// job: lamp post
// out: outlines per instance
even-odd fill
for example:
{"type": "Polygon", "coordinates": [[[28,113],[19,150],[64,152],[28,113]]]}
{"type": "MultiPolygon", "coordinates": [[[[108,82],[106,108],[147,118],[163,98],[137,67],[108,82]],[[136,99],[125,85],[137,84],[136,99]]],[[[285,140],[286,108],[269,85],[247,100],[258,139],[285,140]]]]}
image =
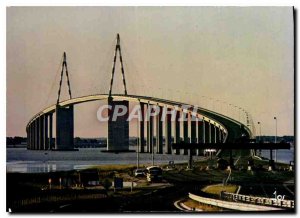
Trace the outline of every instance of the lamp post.
{"type": "MultiPolygon", "coordinates": [[[[274,117],[275,123],[275,143],[277,143],[277,117],[274,117]]],[[[277,162],[277,151],[275,148],[275,162],[277,162]]]]}
{"type": "Polygon", "coordinates": [[[139,124],[140,120],[138,118],[137,120],[137,142],[136,140],[137,146],[137,169],[139,169],[139,147],[143,145],[142,144],[141,139],[142,141],[141,137],[139,140],[139,124]]]}
{"type": "MultiPolygon", "coordinates": [[[[259,143],[261,143],[261,134],[262,136],[261,131],[261,122],[258,122],[260,132],[259,130],[259,143]]],[[[259,149],[259,154],[261,157],[261,149],[259,149]]]]}
{"type": "Polygon", "coordinates": [[[261,123],[259,121],[258,123],[260,131],[259,136],[259,143],[261,140],[261,123]]]}

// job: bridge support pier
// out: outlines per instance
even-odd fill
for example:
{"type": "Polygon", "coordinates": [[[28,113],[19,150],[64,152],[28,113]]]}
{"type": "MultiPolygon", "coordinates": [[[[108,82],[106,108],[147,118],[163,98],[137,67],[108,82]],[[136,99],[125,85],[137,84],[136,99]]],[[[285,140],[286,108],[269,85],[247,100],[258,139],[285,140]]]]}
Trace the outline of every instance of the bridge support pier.
{"type": "Polygon", "coordinates": [[[49,114],[49,150],[52,150],[53,148],[53,113],[49,114]]]}
{"type": "Polygon", "coordinates": [[[162,124],[163,124],[161,120],[162,116],[162,108],[158,106],[156,106],[160,108],[159,113],[156,117],[156,153],[158,154],[162,154],[163,152],[163,133],[162,124]]]}
{"type": "Polygon", "coordinates": [[[47,150],[49,149],[49,144],[48,129],[48,114],[45,114],[44,117],[44,149],[47,150]]]}
{"type": "Polygon", "coordinates": [[[211,141],[212,143],[216,143],[216,128],[215,124],[210,124],[212,125],[211,130],[211,141]]]}
{"type": "Polygon", "coordinates": [[[26,147],[28,151],[30,146],[30,141],[29,137],[30,133],[28,129],[28,127],[26,127],[26,132],[27,138],[26,147]]]}
{"type": "Polygon", "coordinates": [[[207,143],[211,143],[211,126],[210,121],[203,121],[204,127],[204,134],[205,132],[204,137],[204,142],[207,143]]]}
{"type": "MultiPolygon", "coordinates": [[[[198,143],[204,143],[204,120],[200,120],[198,117],[198,133],[197,140],[198,138],[198,143]]],[[[196,150],[196,155],[200,156],[203,152],[203,150],[199,148],[199,149],[196,150]]]]}
{"type": "Polygon", "coordinates": [[[210,143],[210,123],[206,121],[203,121],[204,127],[205,136],[204,134],[205,137],[204,138],[205,143],[210,143]]]}
{"type": "Polygon", "coordinates": [[[217,141],[218,143],[222,143],[222,139],[221,141],[222,137],[221,139],[222,135],[222,131],[220,127],[219,126],[217,133],[218,134],[217,137],[217,141]]]}
{"type": "Polygon", "coordinates": [[[152,153],[153,145],[153,116],[150,116],[150,112],[151,113],[153,109],[152,110],[152,105],[149,105],[148,103],[147,114],[147,151],[148,153],[152,153]]]}
{"type": "Polygon", "coordinates": [[[39,146],[39,150],[44,150],[44,117],[42,114],[39,118],[39,133],[40,141],[39,139],[40,144],[39,146]]]}
{"type": "Polygon", "coordinates": [[[108,131],[107,147],[107,151],[128,151],[129,149],[129,122],[127,121],[128,117],[128,112],[129,102],[127,101],[113,101],[112,98],[109,98],[108,103],[111,107],[111,110],[109,110],[108,131]],[[119,113],[121,114],[124,111],[119,111],[118,105],[119,106],[126,107],[126,112],[125,114],[121,116],[121,115],[114,117],[117,119],[113,120],[114,116],[114,114],[119,113]]]}
{"type": "Polygon", "coordinates": [[[36,141],[35,136],[35,122],[34,120],[31,124],[31,136],[32,134],[31,138],[32,136],[31,141],[31,149],[34,150],[35,148],[35,139],[36,141]]]}
{"type": "MultiPolygon", "coordinates": [[[[196,136],[196,128],[197,124],[196,117],[191,115],[191,122],[190,120],[191,126],[191,143],[197,143],[196,136]]],[[[195,156],[196,152],[195,149],[189,149],[189,150],[193,156],[194,154],[195,156]]]]}
{"type": "MultiPolygon", "coordinates": [[[[189,138],[188,134],[189,130],[189,113],[182,112],[184,113],[182,114],[184,118],[183,125],[183,133],[184,141],[185,143],[189,143],[189,138]]],[[[183,149],[183,153],[184,155],[188,155],[188,149],[183,149]]]]}
{"type": "Polygon", "coordinates": [[[141,120],[139,122],[139,138],[140,152],[143,153],[144,153],[145,138],[144,137],[144,119],[145,121],[144,108],[145,104],[144,103],[140,103],[141,113],[141,120]]]}
{"type": "Polygon", "coordinates": [[[35,132],[36,136],[35,134],[36,140],[36,141],[35,147],[36,145],[35,149],[37,150],[40,150],[40,146],[39,148],[40,144],[39,131],[40,126],[39,128],[39,119],[36,119],[35,122],[36,126],[35,124],[35,132]]]}
{"type": "Polygon", "coordinates": [[[30,136],[29,138],[30,133],[28,127],[26,128],[27,142],[27,149],[29,149],[30,145],[30,136]]]}
{"type": "MultiPolygon", "coordinates": [[[[175,124],[175,129],[174,127],[175,132],[175,136],[174,139],[175,143],[179,143],[181,142],[180,133],[180,112],[178,111],[176,111],[175,124]]],[[[175,154],[178,155],[180,154],[180,149],[175,149],[175,154]]]]}
{"type": "Polygon", "coordinates": [[[69,106],[68,108],[64,108],[57,105],[56,108],[56,140],[55,149],[58,150],[73,150],[74,148],[74,110],[73,106],[69,106]]]}
{"type": "Polygon", "coordinates": [[[36,149],[36,138],[35,134],[36,136],[35,127],[35,122],[34,120],[31,124],[31,128],[32,134],[31,132],[32,136],[32,141],[31,139],[32,143],[31,148],[32,150],[36,149]]]}
{"type": "Polygon", "coordinates": [[[172,152],[171,146],[172,140],[172,127],[171,118],[171,114],[169,114],[171,111],[171,109],[167,109],[168,111],[167,116],[166,114],[165,125],[165,144],[164,151],[165,149],[164,153],[167,154],[171,154],[172,152]]]}

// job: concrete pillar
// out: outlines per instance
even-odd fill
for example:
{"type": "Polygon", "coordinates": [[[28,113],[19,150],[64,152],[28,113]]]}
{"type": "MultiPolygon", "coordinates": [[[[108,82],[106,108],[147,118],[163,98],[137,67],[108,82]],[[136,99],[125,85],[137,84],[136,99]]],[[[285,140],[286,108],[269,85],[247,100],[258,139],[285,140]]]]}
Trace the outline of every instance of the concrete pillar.
{"type": "Polygon", "coordinates": [[[32,141],[31,149],[34,150],[35,148],[35,124],[34,120],[31,124],[31,131],[32,137],[31,141],[32,141]]]}
{"type": "MultiPolygon", "coordinates": [[[[198,143],[204,143],[204,120],[202,120],[198,119],[198,134],[197,139],[198,137],[198,143]]],[[[200,148],[196,150],[196,154],[199,155],[201,155],[203,153],[202,148],[201,150],[200,148]]]]}
{"type": "Polygon", "coordinates": [[[144,137],[144,122],[145,118],[144,109],[145,104],[144,103],[140,103],[141,111],[141,120],[139,122],[139,136],[140,152],[143,153],[144,153],[145,138],[144,137]]]}
{"type": "Polygon", "coordinates": [[[220,140],[222,144],[224,139],[224,134],[226,134],[222,131],[224,130],[220,130],[220,140]]]}
{"type": "Polygon", "coordinates": [[[26,129],[27,135],[27,148],[29,151],[30,147],[30,127],[29,125],[26,129]]]}
{"type": "Polygon", "coordinates": [[[212,129],[211,122],[210,120],[208,124],[209,126],[209,135],[208,135],[209,137],[209,141],[207,142],[212,143],[212,129]]]}
{"type": "Polygon", "coordinates": [[[36,142],[35,147],[36,150],[40,150],[40,125],[39,118],[36,118],[35,121],[35,138],[36,142]]]}
{"type": "Polygon", "coordinates": [[[29,134],[30,134],[29,131],[28,127],[26,127],[26,131],[27,139],[26,137],[27,141],[26,139],[27,143],[26,141],[27,146],[27,150],[29,150],[30,142],[30,141],[29,137],[30,139],[29,134]]]}
{"type": "Polygon", "coordinates": [[[48,114],[45,114],[44,117],[44,149],[47,150],[49,149],[49,144],[48,129],[48,114]]]}
{"type": "MultiPolygon", "coordinates": [[[[73,150],[74,148],[74,110],[73,106],[69,106],[68,108],[61,107],[57,105],[56,108],[56,138],[55,149],[58,150],[73,150]]],[[[109,127],[109,131],[111,130],[109,127]]]]}
{"type": "Polygon", "coordinates": [[[204,127],[204,133],[205,133],[204,137],[204,141],[205,143],[209,143],[210,141],[210,127],[208,126],[210,126],[209,122],[205,121],[203,121],[204,127]]]}
{"type": "Polygon", "coordinates": [[[30,124],[31,128],[31,149],[34,150],[35,148],[35,134],[34,121],[30,124]]]}
{"type": "Polygon", "coordinates": [[[29,148],[31,151],[32,147],[32,122],[29,126],[29,130],[30,144],[29,148]]]}
{"type": "Polygon", "coordinates": [[[204,116],[202,121],[203,129],[203,143],[207,142],[206,141],[206,132],[205,125],[206,127],[205,123],[204,116]]]}
{"type": "MultiPolygon", "coordinates": [[[[196,117],[192,116],[191,117],[191,122],[190,120],[191,124],[191,143],[197,143],[196,132],[196,128],[197,124],[196,117]]],[[[196,149],[192,149],[191,151],[192,155],[195,155],[196,153],[196,149]]]]}
{"type": "Polygon", "coordinates": [[[172,152],[171,146],[172,142],[172,127],[171,118],[171,114],[169,114],[172,109],[169,108],[167,109],[169,113],[167,113],[165,120],[165,146],[164,153],[167,154],[171,154],[172,152]]]}
{"type": "Polygon", "coordinates": [[[218,143],[222,143],[221,139],[222,135],[222,131],[220,125],[219,128],[217,130],[218,135],[217,142],[218,143]]]}
{"type": "Polygon", "coordinates": [[[42,114],[39,118],[39,131],[40,143],[40,147],[39,145],[40,150],[44,150],[44,117],[42,114]]]}
{"type": "Polygon", "coordinates": [[[33,122],[30,124],[31,128],[31,149],[34,150],[35,146],[35,133],[34,122],[33,122]]]}
{"type": "Polygon", "coordinates": [[[28,144],[27,149],[30,150],[31,148],[31,125],[29,125],[28,128],[28,138],[29,136],[28,140],[28,144]]]}
{"type": "Polygon", "coordinates": [[[212,122],[211,125],[211,143],[216,143],[216,127],[212,122]]]}
{"type": "Polygon", "coordinates": [[[49,150],[53,149],[53,113],[52,113],[50,114],[49,115],[49,150]]]}
{"type": "MultiPolygon", "coordinates": [[[[175,125],[175,135],[174,139],[175,143],[179,143],[181,142],[180,135],[180,111],[178,111],[176,112],[175,125]]],[[[175,154],[178,155],[180,154],[180,149],[175,149],[175,154]]]]}
{"type": "Polygon", "coordinates": [[[32,125],[32,122],[29,126],[30,134],[30,145],[29,149],[31,150],[32,148],[33,142],[32,138],[33,139],[32,125]]]}
{"type": "MultiPolygon", "coordinates": [[[[189,127],[188,129],[189,125],[189,120],[188,122],[189,117],[189,113],[185,113],[183,112],[184,119],[183,124],[183,135],[184,141],[185,143],[189,143],[189,135],[188,137],[189,127]]],[[[183,153],[184,155],[188,155],[188,149],[183,149],[183,153]]]]}
{"type": "Polygon", "coordinates": [[[152,112],[153,108],[152,110],[152,105],[148,105],[147,116],[148,116],[147,125],[147,151],[148,153],[152,153],[153,143],[153,116],[150,116],[150,112],[152,112]]]}
{"type": "Polygon", "coordinates": [[[38,150],[38,135],[37,126],[38,128],[37,124],[37,120],[35,118],[34,123],[34,142],[35,140],[34,145],[34,150],[38,150]]]}
{"type": "Polygon", "coordinates": [[[161,154],[163,153],[163,131],[162,127],[163,122],[161,121],[162,115],[162,109],[163,108],[159,107],[159,113],[156,117],[156,153],[161,154]]]}
{"type": "Polygon", "coordinates": [[[111,107],[108,111],[109,118],[108,123],[108,131],[107,146],[107,150],[110,151],[128,151],[129,149],[129,124],[128,117],[129,113],[128,110],[129,106],[129,102],[127,101],[115,101],[114,102],[112,98],[109,98],[108,103],[111,107]],[[125,108],[126,112],[124,115],[120,116],[121,115],[117,116],[114,117],[114,113],[121,113],[123,112],[121,108],[119,109],[118,106],[121,106],[125,108]],[[119,111],[115,111],[118,109],[119,111]]]}

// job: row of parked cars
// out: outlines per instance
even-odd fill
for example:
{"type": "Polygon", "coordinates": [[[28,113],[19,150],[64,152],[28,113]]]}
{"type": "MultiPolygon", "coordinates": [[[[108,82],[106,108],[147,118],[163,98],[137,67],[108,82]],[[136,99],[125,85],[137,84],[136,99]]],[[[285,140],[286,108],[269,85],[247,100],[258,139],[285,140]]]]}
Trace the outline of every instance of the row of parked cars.
{"type": "Polygon", "coordinates": [[[158,182],[162,181],[162,169],[160,167],[156,166],[150,166],[146,168],[140,168],[135,170],[134,172],[134,176],[137,177],[144,177],[146,176],[148,182],[158,182]]]}

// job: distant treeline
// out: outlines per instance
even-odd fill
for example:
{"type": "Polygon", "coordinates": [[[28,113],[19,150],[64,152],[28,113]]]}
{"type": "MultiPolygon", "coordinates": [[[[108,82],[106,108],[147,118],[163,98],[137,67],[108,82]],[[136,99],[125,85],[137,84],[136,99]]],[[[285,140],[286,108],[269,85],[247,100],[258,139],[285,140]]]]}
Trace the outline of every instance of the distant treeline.
{"type": "MultiPolygon", "coordinates": [[[[106,138],[85,138],[75,137],[74,140],[75,147],[86,147],[90,146],[97,147],[101,147],[106,146],[107,140],[106,138]]],[[[17,145],[26,144],[27,142],[27,138],[25,137],[16,136],[14,137],[6,137],[6,145],[17,145]]],[[[283,142],[294,143],[294,136],[277,136],[277,142],[283,142]]],[[[267,142],[274,142],[275,138],[275,136],[256,136],[257,141],[258,141],[260,137],[260,141],[267,142]]],[[[136,142],[137,138],[135,137],[130,137],[130,145],[134,145],[136,142]]]]}
{"type": "Polygon", "coordinates": [[[27,143],[27,139],[26,137],[22,137],[16,136],[14,137],[6,137],[6,145],[16,145],[25,144],[27,143]]]}
{"type": "MultiPolygon", "coordinates": [[[[277,143],[282,142],[290,143],[294,143],[294,136],[277,136],[277,140],[276,138],[277,143]]],[[[267,142],[274,142],[275,140],[275,136],[256,136],[256,140],[259,141],[260,138],[260,141],[267,142]]]]}

